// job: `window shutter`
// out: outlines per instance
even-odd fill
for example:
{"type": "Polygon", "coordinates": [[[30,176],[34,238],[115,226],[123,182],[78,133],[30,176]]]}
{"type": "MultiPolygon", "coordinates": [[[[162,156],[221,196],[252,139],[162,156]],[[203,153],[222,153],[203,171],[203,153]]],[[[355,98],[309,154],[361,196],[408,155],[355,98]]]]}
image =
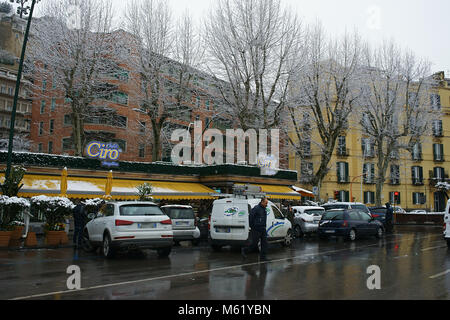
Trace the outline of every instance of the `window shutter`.
{"type": "Polygon", "coordinates": [[[371,164],[371,169],[370,178],[370,182],[372,183],[374,182],[375,172],[375,165],[373,164],[371,164]]]}
{"type": "Polygon", "coordinates": [[[421,167],[419,167],[419,180],[421,184],[423,181],[423,168],[421,167]]]}
{"type": "Polygon", "coordinates": [[[344,194],[345,192],[345,201],[348,202],[350,201],[349,196],[349,191],[345,191],[344,194]]]}
{"type": "Polygon", "coordinates": [[[348,163],[345,163],[345,181],[348,182],[349,180],[349,167],[348,163]]]}
{"type": "Polygon", "coordinates": [[[368,203],[367,198],[367,194],[368,196],[367,192],[364,192],[364,204],[367,204],[368,203]]]}
{"type": "Polygon", "coordinates": [[[341,164],[339,161],[337,164],[337,177],[338,183],[341,182],[341,164]]]}
{"type": "Polygon", "coordinates": [[[443,160],[444,152],[443,147],[444,149],[444,145],[442,144],[439,145],[440,153],[440,160],[443,160]]]}
{"type": "Polygon", "coordinates": [[[363,155],[366,156],[366,140],[364,137],[362,140],[362,147],[363,155]]]}
{"type": "Polygon", "coordinates": [[[411,166],[411,171],[413,183],[414,185],[416,181],[415,169],[414,165],[412,168],[411,166]]]}
{"type": "Polygon", "coordinates": [[[397,204],[400,204],[401,202],[401,194],[399,191],[398,196],[397,204]]]}

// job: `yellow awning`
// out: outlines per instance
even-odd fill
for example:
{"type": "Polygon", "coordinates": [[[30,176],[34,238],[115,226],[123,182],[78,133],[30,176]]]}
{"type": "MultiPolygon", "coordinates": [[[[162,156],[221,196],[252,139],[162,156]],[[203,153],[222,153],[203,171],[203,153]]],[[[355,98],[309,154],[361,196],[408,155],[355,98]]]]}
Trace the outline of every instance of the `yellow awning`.
{"type": "Polygon", "coordinates": [[[215,199],[215,197],[220,196],[215,191],[203,185],[196,183],[170,182],[158,181],[122,180],[113,180],[111,194],[112,198],[117,200],[138,199],[137,191],[136,187],[146,182],[151,184],[153,189],[152,197],[156,199],[174,200],[189,199],[215,199]]]}
{"type": "Polygon", "coordinates": [[[261,187],[261,191],[266,194],[268,198],[275,199],[296,200],[300,200],[302,195],[287,186],[272,185],[252,184],[252,185],[261,187]]]}

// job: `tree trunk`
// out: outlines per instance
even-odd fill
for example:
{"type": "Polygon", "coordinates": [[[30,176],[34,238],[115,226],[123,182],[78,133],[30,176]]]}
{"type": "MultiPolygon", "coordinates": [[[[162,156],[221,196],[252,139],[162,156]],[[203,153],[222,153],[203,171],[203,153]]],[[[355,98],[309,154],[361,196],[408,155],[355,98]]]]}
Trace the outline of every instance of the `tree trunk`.
{"type": "Polygon", "coordinates": [[[72,116],[73,126],[72,124],[73,130],[73,137],[74,141],[73,141],[75,149],[75,156],[83,156],[84,128],[84,123],[81,114],[78,112],[74,112],[72,116]]]}
{"type": "Polygon", "coordinates": [[[153,133],[152,140],[153,138],[152,151],[152,162],[159,161],[161,160],[161,124],[155,121],[152,121],[152,129],[153,133]]]}

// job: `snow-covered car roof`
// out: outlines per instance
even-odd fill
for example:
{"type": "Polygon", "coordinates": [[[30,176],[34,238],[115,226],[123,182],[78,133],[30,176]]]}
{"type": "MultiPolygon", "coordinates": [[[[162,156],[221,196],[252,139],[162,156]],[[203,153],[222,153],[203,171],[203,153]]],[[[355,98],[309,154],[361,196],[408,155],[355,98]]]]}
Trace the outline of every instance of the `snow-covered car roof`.
{"type": "Polygon", "coordinates": [[[154,205],[158,205],[156,203],[149,201],[109,201],[108,204],[115,204],[119,206],[124,205],[144,204],[154,205]]]}
{"type": "Polygon", "coordinates": [[[303,210],[315,210],[319,209],[326,210],[323,207],[319,206],[293,206],[292,208],[303,210]]]}
{"type": "Polygon", "coordinates": [[[175,204],[173,205],[165,205],[160,207],[163,208],[169,208],[174,207],[179,208],[192,209],[192,206],[186,205],[179,205],[175,204]]]}

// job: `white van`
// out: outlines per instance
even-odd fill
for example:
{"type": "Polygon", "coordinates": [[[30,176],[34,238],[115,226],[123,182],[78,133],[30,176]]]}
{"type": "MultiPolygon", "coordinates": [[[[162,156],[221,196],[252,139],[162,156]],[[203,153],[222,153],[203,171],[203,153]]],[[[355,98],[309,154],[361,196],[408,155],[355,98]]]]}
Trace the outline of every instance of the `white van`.
{"type": "Polygon", "coordinates": [[[447,202],[447,203],[444,216],[444,227],[443,236],[447,243],[447,245],[450,249],[450,198],[447,202]]]}
{"type": "MultiPolygon", "coordinates": [[[[244,246],[248,244],[249,230],[249,214],[252,208],[260,203],[260,199],[229,198],[214,200],[210,221],[210,239],[213,250],[218,251],[224,246],[228,245],[237,246],[244,246]]],[[[267,238],[269,243],[279,242],[286,246],[291,246],[293,239],[292,224],[270,200],[266,209],[267,213],[267,238]]]]}

